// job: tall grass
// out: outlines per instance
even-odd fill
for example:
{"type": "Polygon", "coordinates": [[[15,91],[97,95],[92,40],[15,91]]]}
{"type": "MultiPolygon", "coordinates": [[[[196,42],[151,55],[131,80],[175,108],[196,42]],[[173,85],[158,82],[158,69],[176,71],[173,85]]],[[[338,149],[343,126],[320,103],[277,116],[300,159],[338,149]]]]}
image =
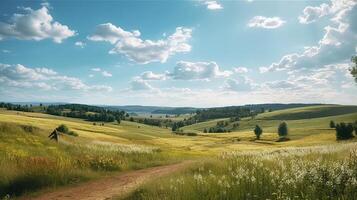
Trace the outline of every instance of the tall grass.
{"type": "Polygon", "coordinates": [[[226,153],[215,159],[205,162],[182,173],[177,174],[146,185],[137,190],[130,196],[126,199],[173,199],[177,200],[204,199],[269,199],[273,200],[284,199],[307,199],[311,200],[320,199],[357,199],[357,144],[342,144],[337,146],[325,146],[309,148],[289,148],[277,151],[273,151],[242,153],[232,152],[226,153]]]}
{"type": "Polygon", "coordinates": [[[38,190],[44,187],[56,187],[62,185],[75,183],[99,176],[108,172],[142,168],[158,165],[169,162],[168,156],[158,148],[136,145],[124,145],[108,143],[79,143],[74,142],[70,143],[63,140],[59,143],[50,140],[46,137],[46,133],[42,133],[42,130],[36,127],[9,123],[0,123],[0,198],[7,195],[14,196],[22,195],[21,194],[38,190]]]}

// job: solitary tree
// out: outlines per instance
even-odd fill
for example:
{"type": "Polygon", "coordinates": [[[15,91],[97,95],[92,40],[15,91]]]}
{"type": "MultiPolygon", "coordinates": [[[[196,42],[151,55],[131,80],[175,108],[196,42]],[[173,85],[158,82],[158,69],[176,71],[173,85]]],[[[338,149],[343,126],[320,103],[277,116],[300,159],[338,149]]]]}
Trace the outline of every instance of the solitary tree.
{"type": "Polygon", "coordinates": [[[353,64],[352,68],[350,70],[351,74],[355,79],[356,83],[357,81],[357,56],[353,56],[351,60],[353,64]]]}
{"type": "Polygon", "coordinates": [[[261,135],[262,135],[263,131],[261,127],[258,125],[257,124],[254,130],[254,134],[255,133],[257,139],[259,140],[261,135]]]}
{"type": "Polygon", "coordinates": [[[64,124],[62,124],[55,129],[58,131],[64,133],[68,133],[69,132],[69,128],[64,124]]]}
{"type": "Polygon", "coordinates": [[[121,122],[121,119],[119,118],[117,118],[117,122],[119,126],[121,122]]]}
{"type": "Polygon", "coordinates": [[[349,139],[353,137],[353,131],[354,129],[352,123],[347,124],[342,122],[342,123],[336,125],[336,139],[339,140],[344,140],[349,139]]]}
{"type": "Polygon", "coordinates": [[[334,121],[331,120],[330,122],[330,126],[329,124],[330,128],[335,128],[336,126],[334,122],[334,121]]]}
{"type": "Polygon", "coordinates": [[[280,138],[285,138],[288,134],[288,129],[287,124],[286,122],[282,122],[282,124],[281,122],[278,128],[278,134],[280,138]]]}

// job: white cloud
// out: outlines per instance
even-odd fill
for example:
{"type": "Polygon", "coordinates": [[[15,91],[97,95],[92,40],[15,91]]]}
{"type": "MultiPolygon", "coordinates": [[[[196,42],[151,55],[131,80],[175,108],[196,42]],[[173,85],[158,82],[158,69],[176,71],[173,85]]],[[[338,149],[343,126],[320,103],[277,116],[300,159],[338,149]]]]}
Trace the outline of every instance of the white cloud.
{"type": "Polygon", "coordinates": [[[270,66],[260,68],[261,72],[273,71],[290,70],[309,68],[318,68],[331,63],[339,63],[350,59],[351,56],[355,54],[355,50],[357,43],[357,27],[355,20],[357,17],[357,1],[346,1],[347,3],[342,6],[335,1],[332,1],[331,9],[334,14],[331,18],[331,24],[325,27],[325,33],[322,39],[314,46],[304,48],[306,49],[301,53],[294,53],[283,56],[279,62],[270,64],[270,66]]]}
{"type": "Polygon", "coordinates": [[[11,51],[6,49],[3,49],[2,52],[5,53],[11,53],[11,51]]]}
{"type": "Polygon", "coordinates": [[[167,78],[167,74],[169,73],[162,74],[158,74],[154,73],[151,71],[145,71],[147,72],[143,72],[140,76],[141,79],[146,80],[166,80],[167,78]]]}
{"type": "Polygon", "coordinates": [[[244,76],[240,76],[238,79],[234,79],[230,78],[226,80],[224,86],[222,87],[226,90],[235,91],[237,92],[242,91],[250,91],[252,90],[254,86],[253,81],[244,76]]]}
{"type": "Polygon", "coordinates": [[[102,75],[105,77],[112,77],[112,74],[106,71],[102,71],[102,75]]]}
{"type": "Polygon", "coordinates": [[[281,27],[284,23],[286,23],[285,21],[278,17],[269,17],[259,16],[255,16],[249,21],[248,26],[254,28],[258,28],[273,29],[281,27]]]}
{"type": "Polygon", "coordinates": [[[76,43],[75,41],[75,46],[77,46],[81,48],[84,48],[86,44],[84,42],[78,41],[76,43]]]}
{"type": "Polygon", "coordinates": [[[307,6],[303,11],[303,15],[299,16],[298,18],[300,23],[304,24],[308,24],[316,21],[317,19],[326,15],[329,14],[330,11],[330,7],[326,4],[324,3],[317,7],[307,6]]]}
{"type": "Polygon", "coordinates": [[[242,74],[247,73],[249,71],[248,68],[244,67],[235,67],[237,68],[233,68],[233,70],[235,73],[242,74]]]}
{"type": "Polygon", "coordinates": [[[300,23],[305,24],[309,24],[316,21],[320,18],[329,15],[333,15],[343,10],[348,9],[356,4],[356,0],[331,0],[331,4],[328,4],[324,3],[319,6],[314,7],[312,6],[308,6],[303,10],[303,14],[298,17],[300,23]]]}
{"type": "Polygon", "coordinates": [[[175,33],[174,33],[166,38],[155,41],[151,40],[144,40],[140,38],[141,33],[137,30],[131,31],[133,32],[123,30],[121,27],[117,27],[111,23],[107,23],[98,25],[93,35],[89,36],[88,39],[94,41],[103,41],[108,42],[114,45],[114,48],[108,53],[115,54],[121,54],[126,56],[130,60],[141,64],[145,64],[153,62],[158,62],[165,63],[169,57],[177,53],[184,52],[188,52],[191,50],[191,46],[186,42],[191,38],[192,30],[187,28],[177,27],[175,33]]]}
{"type": "Polygon", "coordinates": [[[150,90],[155,89],[145,80],[143,80],[141,79],[136,78],[134,79],[130,82],[130,89],[135,91],[142,90],[150,90]]]}
{"type": "Polygon", "coordinates": [[[212,10],[218,10],[223,9],[223,6],[219,3],[216,1],[212,1],[208,0],[210,1],[206,1],[202,2],[207,6],[207,9],[212,10]]]}
{"type": "Polygon", "coordinates": [[[291,72],[286,80],[280,80],[269,82],[264,83],[263,85],[268,88],[272,90],[282,90],[289,91],[297,93],[297,92],[306,93],[304,92],[318,93],[322,91],[327,91],[331,92],[331,90],[338,90],[339,87],[343,88],[347,85],[353,83],[353,80],[348,72],[349,64],[347,63],[342,63],[338,64],[332,64],[326,65],[316,69],[310,69],[291,71],[291,72]]]}
{"type": "Polygon", "coordinates": [[[92,68],[91,70],[95,72],[100,72],[102,70],[99,68],[92,68]]]}
{"type": "Polygon", "coordinates": [[[112,88],[110,86],[100,85],[88,85],[78,78],[61,75],[51,69],[47,68],[32,68],[26,67],[20,64],[14,65],[0,64],[0,82],[4,83],[7,87],[30,88],[37,88],[45,90],[69,90],[67,89],[76,90],[90,91],[90,90],[111,92],[112,88]]]}
{"type": "Polygon", "coordinates": [[[23,14],[14,14],[9,22],[0,22],[0,40],[8,38],[14,38],[22,40],[35,40],[37,41],[45,39],[52,39],[56,43],[61,43],[65,39],[74,36],[77,32],[70,30],[68,26],[60,24],[59,22],[53,20],[53,17],[49,14],[49,10],[45,5],[43,7],[37,10],[33,10],[30,8],[22,8],[25,13],[23,14]]]}
{"type": "Polygon", "coordinates": [[[181,61],[176,64],[176,65],[173,72],[169,74],[173,79],[182,80],[207,80],[213,78],[223,77],[227,77],[231,75],[233,73],[230,71],[221,71],[218,65],[214,62],[191,62],[181,61]]]}
{"type": "MultiPolygon", "coordinates": [[[[112,74],[110,72],[103,70],[100,68],[92,68],[91,71],[96,72],[100,72],[102,76],[107,77],[112,77],[112,74]]],[[[91,76],[94,77],[94,76],[95,75],[91,76]]]]}

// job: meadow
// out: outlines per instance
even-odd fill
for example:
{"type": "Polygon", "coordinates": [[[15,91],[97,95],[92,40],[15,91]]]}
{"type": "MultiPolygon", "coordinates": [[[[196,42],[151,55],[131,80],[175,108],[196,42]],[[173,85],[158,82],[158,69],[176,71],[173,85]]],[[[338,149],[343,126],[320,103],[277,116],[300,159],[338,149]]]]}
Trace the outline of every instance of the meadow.
{"type": "Polygon", "coordinates": [[[302,148],[284,148],[277,150],[269,151],[247,152],[225,152],[216,158],[207,160],[183,172],[146,184],[124,199],[173,199],[177,200],[198,199],[269,199],[273,200],[284,199],[355,199],[357,195],[357,147],[356,143],[345,143],[332,145],[302,148]]]}
{"type": "Polygon", "coordinates": [[[127,171],[180,162],[184,160],[194,160],[193,164],[185,170],[147,183],[125,198],[130,199],[329,199],[352,199],[357,196],[357,143],[355,138],[345,142],[336,141],[335,130],[329,127],[329,122],[354,122],[357,118],[356,106],[323,105],[281,110],[259,114],[253,118],[242,118],[239,122],[239,127],[228,133],[203,133],[203,129],[216,125],[217,122],[230,119],[217,119],[182,127],[183,132],[196,132],[196,136],[179,135],[172,133],[170,128],[153,126],[122,120],[120,124],[114,122],[101,124],[78,119],[49,115],[48,114],[0,110],[0,198],[9,195],[13,197],[31,195],[51,191],[66,185],[75,185],[86,181],[127,171]],[[59,142],[49,140],[48,135],[61,124],[65,124],[71,130],[79,136],[61,135],[59,142]],[[278,142],[277,127],[283,121],[288,123],[290,141],[278,142]],[[264,129],[260,140],[256,140],[252,130],[257,123],[264,129]]]}
{"type": "Polygon", "coordinates": [[[107,175],[111,173],[144,168],[171,163],[177,161],[178,156],[170,156],[168,152],[164,152],[158,147],[133,143],[128,139],[113,136],[116,129],[109,127],[101,127],[97,126],[86,129],[86,126],[93,126],[88,123],[77,120],[66,120],[59,118],[53,118],[34,113],[27,115],[14,112],[5,111],[1,114],[0,129],[0,197],[8,195],[12,197],[34,192],[44,188],[51,189],[64,185],[73,184],[107,175]],[[57,126],[62,123],[67,123],[70,128],[78,133],[80,137],[62,135],[58,143],[48,139],[47,135],[57,126]]]}

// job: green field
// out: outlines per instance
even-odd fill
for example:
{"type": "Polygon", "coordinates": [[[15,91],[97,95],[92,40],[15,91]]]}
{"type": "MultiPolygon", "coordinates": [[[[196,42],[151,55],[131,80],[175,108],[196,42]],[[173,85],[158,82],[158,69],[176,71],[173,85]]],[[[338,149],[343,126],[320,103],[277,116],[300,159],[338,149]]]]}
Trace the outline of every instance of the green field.
{"type": "MultiPolygon", "coordinates": [[[[202,133],[203,129],[215,126],[217,122],[230,119],[219,119],[195,124],[181,128],[185,132],[197,132],[198,136],[184,136],[173,134],[170,128],[162,128],[127,121],[100,124],[82,120],[36,113],[0,110],[0,197],[10,194],[12,196],[31,195],[48,190],[53,190],[61,186],[75,184],[108,175],[117,172],[137,169],[177,162],[182,160],[191,159],[200,161],[185,171],[162,179],[154,184],[145,185],[126,198],[133,199],[195,199],[200,196],[210,199],[227,199],[237,196],[244,199],[249,198],[240,191],[249,191],[250,195],[255,195],[272,199],[284,199],[283,191],[270,188],[258,190],[261,186],[253,183],[257,181],[264,185],[274,184],[267,179],[272,179],[271,175],[264,176],[261,171],[280,174],[273,180],[278,181],[292,172],[280,173],[273,168],[279,155],[284,154],[284,158],[279,163],[279,167],[293,170],[312,165],[314,159],[321,161],[322,170],[332,173],[331,165],[340,166],[356,147],[354,138],[347,142],[336,142],[335,130],[328,127],[330,121],[341,122],[353,122],[357,120],[357,106],[347,106],[325,105],[282,110],[262,113],[254,118],[244,118],[239,121],[239,127],[228,133],[202,133]],[[60,124],[65,124],[72,131],[78,133],[78,137],[62,135],[58,143],[48,139],[48,135],[60,124]],[[283,121],[287,121],[290,141],[278,142],[277,127],[283,121]],[[233,181],[234,177],[230,177],[232,168],[245,170],[248,175],[239,180],[239,186],[233,187],[233,181]],[[263,129],[261,140],[255,140],[255,136],[252,130],[258,123],[263,129]],[[223,186],[216,184],[218,180],[227,181],[230,185],[225,194],[220,193],[223,186]],[[291,166],[291,162],[300,162],[301,166],[291,166]],[[217,176],[226,176],[227,180],[218,179],[217,176]],[[186,196],[185,190],[189,191],[192,196],[186,196]],[[210,179],[211,173],[215,175],[216,179],[210,179]],[[198,184],[198,179],[205,181],[198,184]],[[276,196],[270,196],[274,193],[280,194],[276,196]],[[252,182],[252,176],[257,179],[252,182]],[[204,188],[211,188],[207,192],[204,188]]],[[[284,186],[290,194],[300,197],[299,191],[304,193],[306,199],[314,199],[313,191],[318,189],[318,184],[314,182],[314,189],[309,190],[295,189],[307,184],[304,179],[284,186]]],[[[346,191],[340,192],[342,199],[348,199],[347,191],[354,190],[355,186],[349,186],[346,191]]],[[[327,191],[323,190],[322,195],[328,196],[327,191]]],[[[332,174],[328,175],[331,179],[335,179],[332,174]]]]}

